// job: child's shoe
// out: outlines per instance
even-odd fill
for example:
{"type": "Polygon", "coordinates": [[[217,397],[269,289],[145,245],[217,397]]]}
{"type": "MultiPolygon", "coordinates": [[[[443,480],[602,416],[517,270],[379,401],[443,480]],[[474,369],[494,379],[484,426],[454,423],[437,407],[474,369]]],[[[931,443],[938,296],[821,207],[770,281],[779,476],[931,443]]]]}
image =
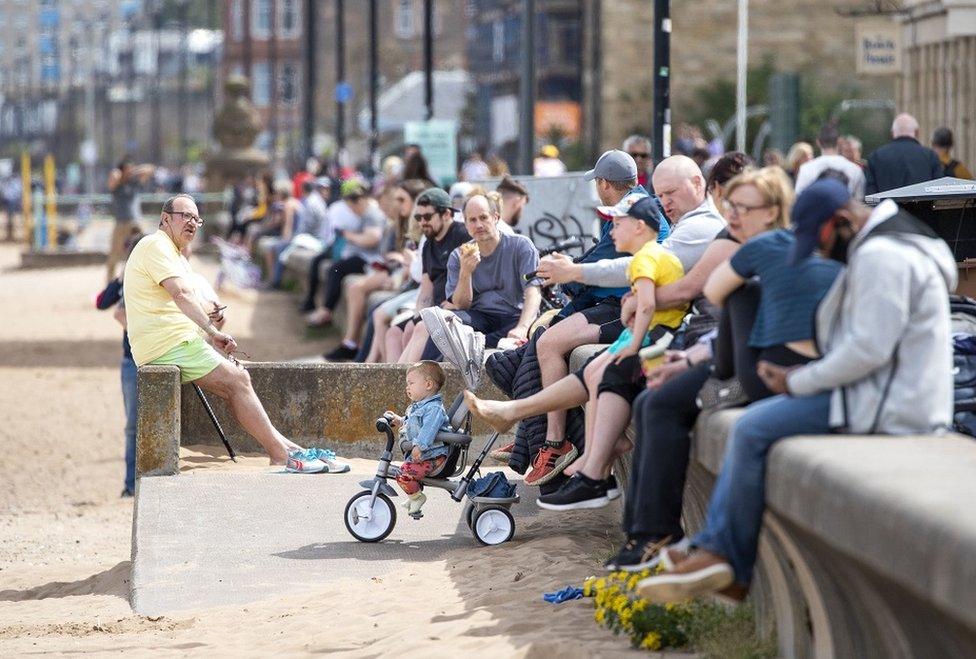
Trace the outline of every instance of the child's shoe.
{"type": "Polygon", "coordinates": [[[422,491],[409,495],[408,500],[405,504],[409,516],[415,519],[423,518],[422,507],[426,501],[426,497],[422,491]]]}

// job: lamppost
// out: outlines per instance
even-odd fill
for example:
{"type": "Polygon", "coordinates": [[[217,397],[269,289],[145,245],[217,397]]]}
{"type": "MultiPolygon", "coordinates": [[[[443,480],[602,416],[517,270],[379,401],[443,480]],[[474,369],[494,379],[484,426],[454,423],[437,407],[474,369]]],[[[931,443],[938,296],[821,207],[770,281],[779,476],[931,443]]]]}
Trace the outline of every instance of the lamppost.
{"type": "Polygon", "coordinates": [[[654,9],[654,47],[653,64],[654,96],[652,137],[653,161],[657,163],[670,155],[670,35],[671,31],[670,8],[670,0],[655,0],[654,9]]]}
{"type": "Polygon", "coordinates": [[[736,135],[736,151],[745,152],[746,136],[746,120],[747,98],[746,91],[748,55],[748,0],[738,0],[738,23],[737,56],[736,135]]]}
{"type": "Polygon", "coordinates": [[[522,0],[522,46],[521,50],[522,68],[520,84],[519,151],[519,166],[522,174],[531,175],[533,171],[533,163],[535,130],[534,115],[536,92],[535,46],[536,6],[535,0],[522,0]]]}

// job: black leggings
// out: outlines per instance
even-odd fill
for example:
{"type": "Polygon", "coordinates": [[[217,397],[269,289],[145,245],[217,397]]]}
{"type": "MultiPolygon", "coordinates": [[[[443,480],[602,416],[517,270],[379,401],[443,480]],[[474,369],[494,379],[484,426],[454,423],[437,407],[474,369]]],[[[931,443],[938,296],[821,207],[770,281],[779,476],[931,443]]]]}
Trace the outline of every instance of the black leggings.
{"type": "Polygon", "coordinates": [[[723,380],[736,376],[751,401],[757,401],[773,395],[759,377],[757,371],[758,361],[765,360],[785,367],[805,364],[811,360],[782,345],[773,346],[761,349],[750,346],[749,341],[760,301],[760,285],[750,281],[727,297],[720,319],[718,337],[714,344],[714,375],[723,380]]]}
{"type": "Polygon", "coordinates": [[[319,276],[322,262],[331,258],[331,246],[321,251],[312,259],[309,270],[308,277],[308,283],[305,301],[303,305],[303,310],[308,311],[312,311],[315,307],[315,299],[318,293],[320,282],[319,276]]]}
{"type": "Polygon", "coordinates": [[[366,266],[366,261],[358,255],[335,262],[331,267],[325,289],[324,298],[324,307],[330,311],[334,311],[338,305],[342,291],[342,282],[348,275],[355,274],[362,274],[366,266]]]}

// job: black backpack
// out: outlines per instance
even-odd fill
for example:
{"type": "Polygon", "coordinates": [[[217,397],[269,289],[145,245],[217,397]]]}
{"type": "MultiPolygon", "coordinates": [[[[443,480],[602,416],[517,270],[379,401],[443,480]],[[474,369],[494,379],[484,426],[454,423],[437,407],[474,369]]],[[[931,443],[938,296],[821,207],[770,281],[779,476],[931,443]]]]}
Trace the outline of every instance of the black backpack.
{"type": "Polygon", "coordinates": [[[976,322],[976,299],[959,296],[950,296],[950,308],[954,326],[953,354],[954,405],[953,426],[956,431],[976,438],[976,334],[966,329],[963,334],[954,333],[966,324],[976,322]]]}

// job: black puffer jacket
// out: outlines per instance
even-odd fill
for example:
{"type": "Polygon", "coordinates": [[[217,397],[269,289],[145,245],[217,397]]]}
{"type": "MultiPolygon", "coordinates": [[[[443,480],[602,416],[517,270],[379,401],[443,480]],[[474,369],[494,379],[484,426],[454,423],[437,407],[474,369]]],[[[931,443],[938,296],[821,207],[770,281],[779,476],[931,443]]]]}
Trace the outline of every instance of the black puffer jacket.
{"type": "MultiPolygon", "coordinates": [[[[490,355],[486,363],[486,371],[493,382],[512,399],[523,399],[539,392],[542,388],[541,377],[536,350],[536,342],[545,330],[541,327],[527,343],[516,349],[496,352],[490,355]]],[[[509,465],[512,469],[521,474],[526,472],[545,440],[547,431],[547,419],[545,414],[521,420],[516,430],[515,445],[509,465]]],[[[582,408],[576,407],[567,411],[566,436],[582,453],[585,433],[585,422],[582,408]]]]}

